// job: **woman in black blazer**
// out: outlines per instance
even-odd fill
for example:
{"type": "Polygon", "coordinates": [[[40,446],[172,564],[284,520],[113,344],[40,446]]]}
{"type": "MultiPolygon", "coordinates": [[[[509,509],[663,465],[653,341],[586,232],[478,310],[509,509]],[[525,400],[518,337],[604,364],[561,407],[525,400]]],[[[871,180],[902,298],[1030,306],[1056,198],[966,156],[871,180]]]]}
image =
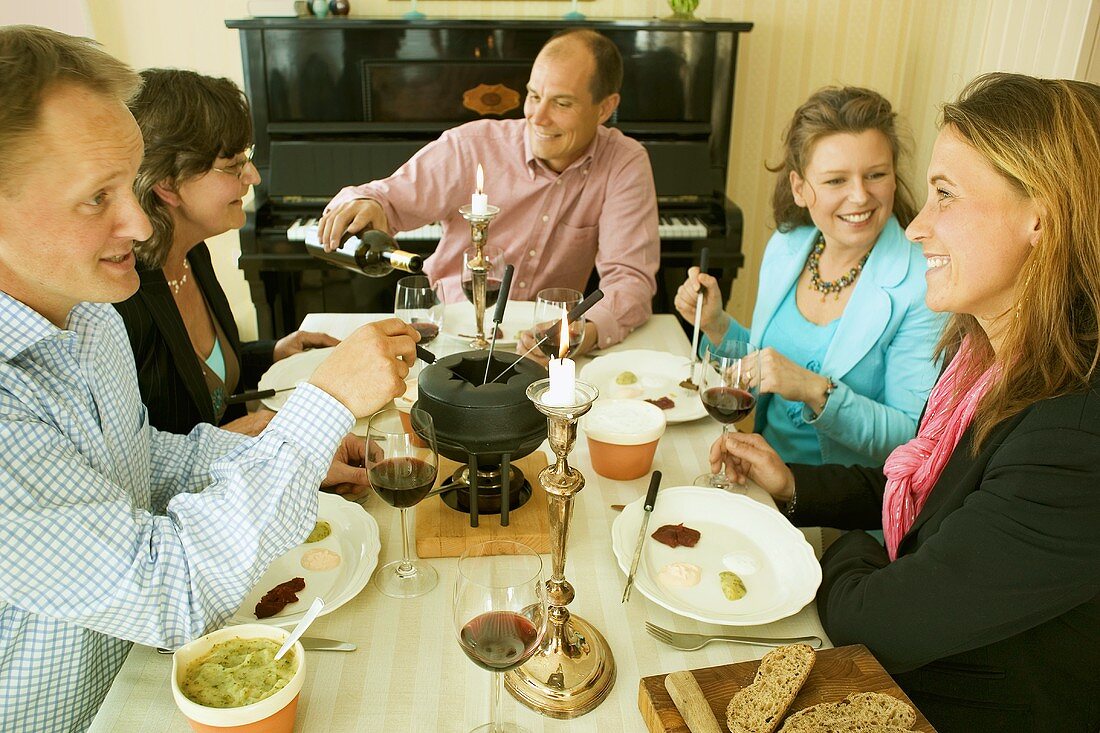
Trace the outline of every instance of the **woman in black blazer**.
{"type": "Polygon", "coordinates": [[[863,531],[848,531],[825,552],[817,608],[834,644],[865,643],[941,733],[999,731],[1095,733],[1100,727],[1100,344],[1100,87],[1085,83],[994,73],[972,81],[957,102],[945,105],[943,125],[929,167],[929,200],[906,232],[929,260],[927,303],[934,310],[954,313],[939,344],[947,365],[932,393],[916,438],[894,451],[883,468],[786,466],[759,435],[733,434],[712,447],[711,458],[741,478],[747,475],[772,494],[796,524],[884,530],[885,547],[863,531]]]}
{"type": "Polygon", "coordinates": [[[144,86],[130,106],[144,137],[145,153],[135,185],[136,194],[153,225],[153,237],[134,245],[141,285],[136,295],[116,306],[125,323],[135,356],[141,393],[154,428],[184,434],[200,423],[211,423],[242,433],[257,434],[274,414],[266,409],[247,415],[243,405],[227,405],[229,394],[254,388],[260,376],[275,361],[308,348],[336,345],[337,340],[324,334],[295,332],[278,341],[241,343],[229,303],[216,278],[205,239],[244,226],[243,196],[261,179],[251,160],[251,121],[245,96],[233,82],[181,70],[152,69],[142,72],[144,86]]]}

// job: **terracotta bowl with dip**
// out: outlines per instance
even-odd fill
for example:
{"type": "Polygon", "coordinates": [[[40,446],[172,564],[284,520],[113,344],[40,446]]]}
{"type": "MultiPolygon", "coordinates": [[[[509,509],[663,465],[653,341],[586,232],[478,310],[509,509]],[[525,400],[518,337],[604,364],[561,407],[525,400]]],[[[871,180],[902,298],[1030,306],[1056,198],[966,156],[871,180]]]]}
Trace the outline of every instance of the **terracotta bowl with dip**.
{"type": "Polygon", "coordinates": [[[593,407],[581,420],[581,426],[586,435],[593,469],[601,476],[615,480],[630,480],[639,478],[650,472],[658,443],[665,430],[666,420],[663,409],[642,400],[624,399],[601,399],[594,403],[593,407]]]}
{"type": "Polygon", "coordinates": [[[237,640],[265,639],[273,641],[277,649],[290,634],[288,630],[262,624],[242,624],[221,629],[205,635],[181,647],[174,653],[171,678],[172,692],[175,702],[194,730],[200,733],[291,733],[294,728],[298,699],[305,677],[305,659],[304,650],[300,642],[296,642],[284,658],[293,657],[293,673],[282,688],[259,701],[234,707],[213,707],[193,701],[183,691],[184,680],[192,666],[210,653],[216,645],[237,640]]]}

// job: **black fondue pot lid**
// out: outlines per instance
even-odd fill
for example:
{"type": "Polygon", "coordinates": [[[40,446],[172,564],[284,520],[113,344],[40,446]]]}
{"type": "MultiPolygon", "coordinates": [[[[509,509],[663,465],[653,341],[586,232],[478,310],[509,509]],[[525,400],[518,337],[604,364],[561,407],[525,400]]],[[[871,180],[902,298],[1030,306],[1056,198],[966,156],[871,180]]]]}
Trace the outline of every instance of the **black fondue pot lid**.
{"type": "MultiPolygon", "coordinates": [[[[462,407],[490,408],[527,403],[526,388],[533,382],[546,378],[547,370],[526,358],[510,369],[507,375],[490,384],[483,384],[488,351],[469,351],[440,358],[434,364],[424,367],[418,379],[418,397],[462,407]]],[[[518,358],[518,354],[498,351],[494,354],[489,370],[489,380],[493,379],[518,358]]]]}

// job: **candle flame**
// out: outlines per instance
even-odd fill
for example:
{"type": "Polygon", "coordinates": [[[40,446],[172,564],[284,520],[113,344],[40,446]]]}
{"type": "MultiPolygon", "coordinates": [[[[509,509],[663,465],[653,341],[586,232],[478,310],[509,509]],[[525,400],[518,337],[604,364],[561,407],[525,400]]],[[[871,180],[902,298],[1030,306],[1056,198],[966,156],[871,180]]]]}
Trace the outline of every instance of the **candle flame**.
{"type": "Polygon", "coordinates": [[[484,174],[483,169],[481,164],[479,163],[476,170],[476,194],[483,194],[484,182],[484,174]]]}
{"type": "Polygon", "coordinates": [[[567,317],[567,310],[563,306],[562,311],[561,331],[559,345],[559,359],[564,360],[568,354],[569,350],[569,329],[567,317]]]}

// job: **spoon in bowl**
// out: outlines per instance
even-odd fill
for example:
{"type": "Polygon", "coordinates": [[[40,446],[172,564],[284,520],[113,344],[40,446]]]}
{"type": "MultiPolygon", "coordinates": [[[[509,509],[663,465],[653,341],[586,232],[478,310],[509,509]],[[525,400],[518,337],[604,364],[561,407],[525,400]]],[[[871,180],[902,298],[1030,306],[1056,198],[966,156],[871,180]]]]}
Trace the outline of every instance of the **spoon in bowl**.
{"type": "Polygon", "coordinates": [[[316,597],[304,616],[284,642],[276,654],[274,658],[277,661],[283,657],[286,653],[298,640],[317,617],[324,607],[324,600],[320,597],[316,597]]]}

